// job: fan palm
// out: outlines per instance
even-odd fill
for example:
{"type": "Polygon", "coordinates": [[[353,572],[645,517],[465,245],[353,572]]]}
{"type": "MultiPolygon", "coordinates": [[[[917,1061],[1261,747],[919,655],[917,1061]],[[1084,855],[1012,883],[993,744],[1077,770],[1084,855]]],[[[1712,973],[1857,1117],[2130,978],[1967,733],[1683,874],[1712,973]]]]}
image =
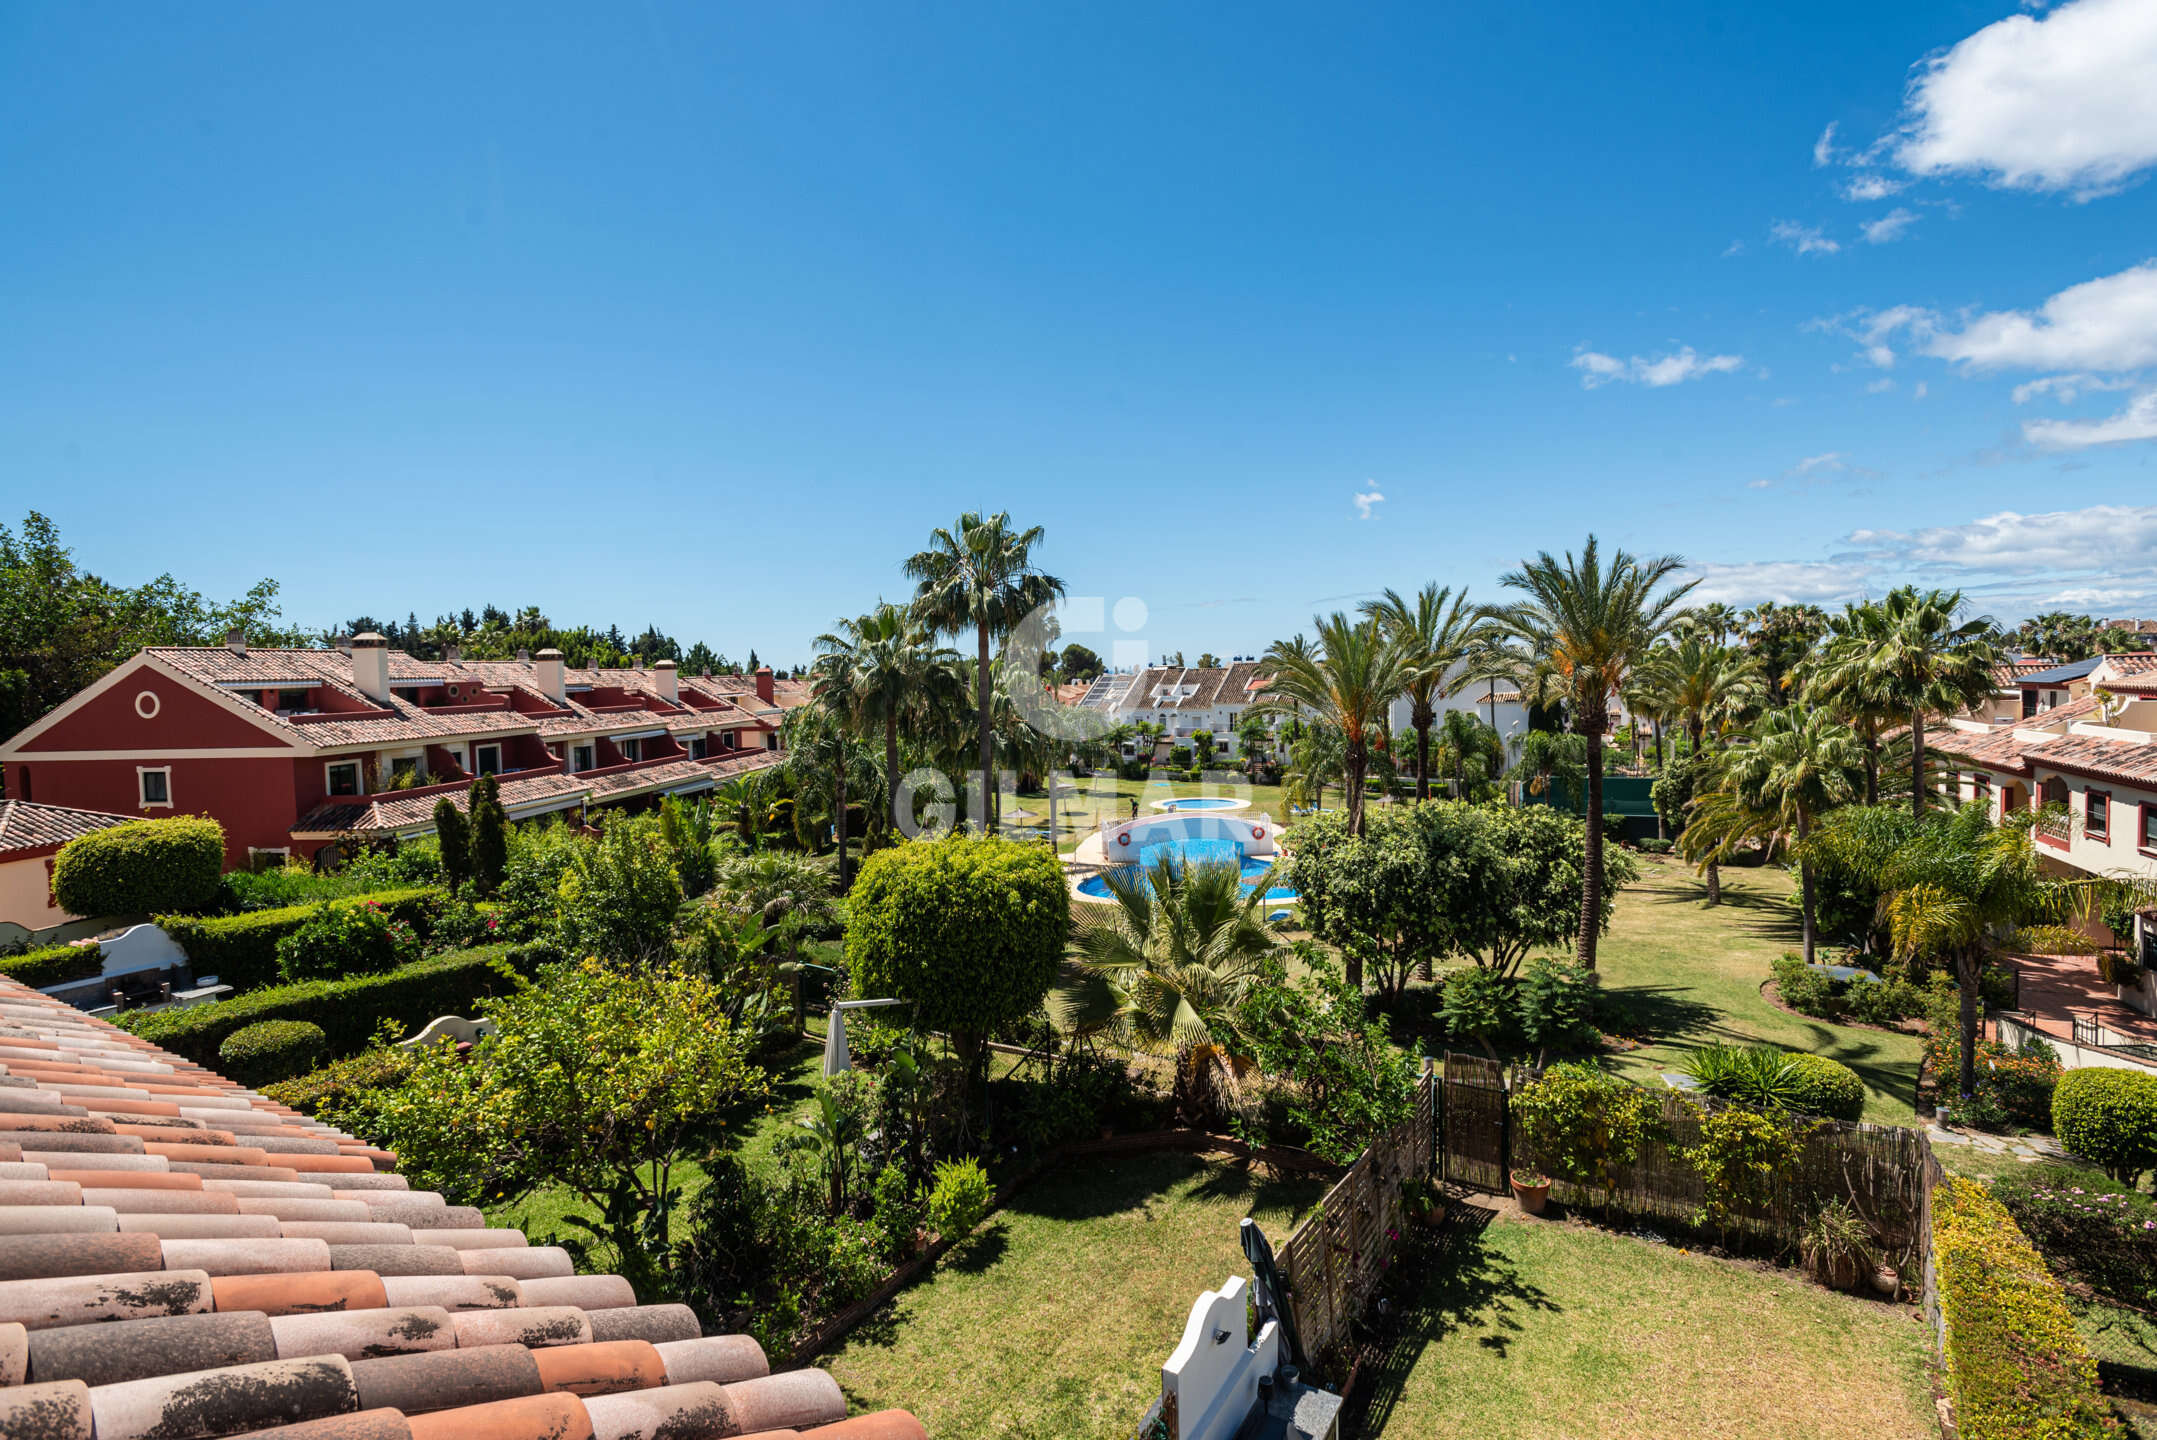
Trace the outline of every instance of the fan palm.
{"type": "Polygon", "coordinates": [[[1289,745],[1289,768],[1282,777],[1289,803],[1314,810],[1323,808],[1323,793],[1329,784],[1346,785],[1345,749],[1340,731],[1329,724],[1315,723],[1301,727],[1303,733],[1289,745]]]}
{"type": "Polygon", "coordinates": [[[1957,622],[1965,603],[1962,592],[1902,587],[1890,592],[1881,603],[1883,615],[1878,635],[1871,640],[1869,666],[1881,689],[1910,720],[1912,749],[1912,814],[1923,814],[1925,799],[1925,719],[1928,713],[1955,714],[1990,699],[1996,687],[1996,670],[2006,659],[1999,630],[1988,615],[1957,622]]]}
{"type": "Polygon", "coordinates": [[[1225,862],[1186,864],[1164,853],[1142,870],[1110,871],[1104,877],[1116,907],[1114,923],[1080,929],[1075,957],[1052,1004],[1057,1022],[1078,1036],[1103,1036],[1134,1050],[1175,1060],[1178,1093],[1203,1104],[1219,1087],[1233,1095],[1254,1064],[1237,1019],[1243,999],[1264,976],[1281,943],[1263,920],[1264,894],[1260,887],[1242,890],[1239,865],[1225,862]]]}
{"type": "Polygon", "coordinates": [[[1591,534],[1578,558],[1570,552],[1561,560],[1546,552],[1503,578],[1502,585],[1525,593],[1526,599],[1491,612],[1498,625],[1525,653],[1547,664],[1563,684],[1574,730],[1585,737],[1588,745],[1582,911],[1577,946],[1581,967],[1594,970],[1601,918],[1603,877],[1603,737],[1608,727],[1610,706],[1631,673],[1675,619],[1680,602],[1696,582],[1670,583],[1683,562],[1673,555],[1640,559],[1621,549],[1613,552],[1606,567],[1596,538],[1591,534]]]}
{"type": "Polygon", "coordinates": [[[794,781],[797,833],[806,835],[807,802],[829,800],[837,855],[839,892],[845,893],[851,883],[848,847],[848,793],[871,793],[878,780],[872,758],[851,733],[845,712],[827,703],[811,703],[789,712],[782,723],[786,754],[785,767],[794,781]]]}
{"type": "Polygon", "coordinates": [[[1504,742],[1497,732],[1469,710],[1448,710],[1440,725],[1436,757],[1438,765],[1450,777],[1453,797],[1466,799],[1491,781],[1505,767],[1506,753],[1504,742]]]}
{"type": "Polygon", "coordinates": [[[773,771],[768,769],[741,773],[726,780],[714,791],[713,802],[720,811],[733,817],[737,835],[745,847],[754,850],[760,844],[762,818],[773,794],[773,771]]]}
{"type": "Polygon", "coordinates": [[[918,583],[914,607],[920,619],[935,630],[956,635],[972,630],[976,640],[975,672],[978,754],[981,776],[981,816],[986,824],[993,781],[991,678],[991,639],[1009,634],[1027,615],[1064,594],[1064,582],[1037,569],[1031,553],[1044,537],[1043,528],[1014,529],[1006,512],[985,516],[977,512],[962,513],[953,527],[932,530],[929,546],[905,561],[905,573],[918,583]]]}
{"type": "Polygon", "coordinates": [[[1299,644],[1276,642],[1267,653],[1270,683],[1254,710],[1260,712],[1308,710],[1341,733],[1346,773],[1348,822],[1352,834],[1364,834],[1364,782],[1370,767],[1372,741],[1381,738],[1391,700],[1404,691],[1413,669],[1373,619],[1355,623],[1339,611],[1327,618],[1313,617],[1317,630],[1317,652],[1299,644]]]}
{"type": "Polygon", "coordinates": [[[1874,658],[1882,647],[1888,626],[1886,607],[1874,602],[1848,604],[1842,614],[1830,617],[1828,638],[1815,659],[1806,666],[1802,684],[1807,701],[1830,708],[1848,723],[1865,751],[1864,804],[1871,805],[1879,802],[1882,734],[1907,713],[1885,674],[1874,666],[1874,658]]]}
{"type": "Polygon", "coordinates": [[[1429,799],[1431,732],[1437,719],[1433,701],[1444,698],[1464,660],[1477,650],[1492,627],[1482,611],[1470,605],[1465,589],[1456,597],[1449,588],[1429,583],[1411,601],[1389,587],[1379,600],[1363,604],[1362,613],[1377,623],[1406,666],[1405,692],[1410,703],[1409,723],[1416,733],[1416,796],[1419,801],[1429,799]]]}
{"type": "Polygon", "coordinates": [[[955,652],[933,645],[934,632],[907,608],[880,602],[874,610],[858,618],[841,620],[834,632],[819,636],[815,643],[820,656],[813,669],[812,696],[840,707],[860,726],[882,729],[887,824],[897,823],[900,726],[926,717],[938,694],[958,688],[955,652]]]}

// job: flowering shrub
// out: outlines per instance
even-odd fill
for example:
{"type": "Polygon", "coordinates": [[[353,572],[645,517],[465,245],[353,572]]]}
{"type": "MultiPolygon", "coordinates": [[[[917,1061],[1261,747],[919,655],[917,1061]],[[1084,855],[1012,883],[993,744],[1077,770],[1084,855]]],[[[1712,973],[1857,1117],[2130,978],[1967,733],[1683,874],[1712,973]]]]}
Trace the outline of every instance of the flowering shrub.
{"type": "MultiPolygon", "coordinates": [[[[1976,1056],[1976,1089],[1970,1100],[1953,1104],[1954,1119],[1983,1129],[2002,1130],[2018,1126],[2042,1130],[2050,1127],[2054,1089],[2063,1072],[2056,1051],[2041,1041],[2031,1041],[2019,1050],[1990,1040],[1980,1042],[1976,1056]]],[[[1951,1028],[1943,1033],[1937,1026],[1925,1041],[1926,1061],[1943,1097],[1954,1093],[1959,1067],[1959,1038],[1951,1028]]]]}
{"type": "Polygon", "coordinates": [[[1992,1191],[2059,1276],[2088,1286],[2099,1294],[2140,1308],[2157,1303],[2157,1205],[2144,1195],[2092,1172],[2061,1166],[2041,1166],[1994,1181],[1992,1191]]]}
{"type": "Polygon", "coordinates": [[[412,926],[371,901],[347,906],[320,904],[300,927],[277,943],[279,975],[288,982],[383,972],[420,956],[420,941],[412,926]]]}

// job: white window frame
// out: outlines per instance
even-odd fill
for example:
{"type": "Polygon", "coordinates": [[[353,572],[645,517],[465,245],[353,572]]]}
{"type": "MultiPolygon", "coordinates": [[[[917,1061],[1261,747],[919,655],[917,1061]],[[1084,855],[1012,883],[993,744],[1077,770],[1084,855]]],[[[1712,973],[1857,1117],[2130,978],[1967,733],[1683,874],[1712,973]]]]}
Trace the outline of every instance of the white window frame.
{"type": "Polygon", "coordinates": [[[281,868],[290,858],[291,852],[290,847],[249,847],[250,868],[259,871],[265,858],[274,857],[277,863],[277,868],[281,868]]]}
{"type": "Polygon", "coordinates": [[[472,773],[476,775],[491,773],[499,775],[503,769],[503,750],[499,742],[472,746],[472,773]],[[494,767],[491,772],[480,768],[480,757],[488,750],[494,751],[494,767]]]}
{"type": "Polygon", "coordinates": [[[136,766],[138,782],[138,808],[173,808],[173,792],[170,765],[164,766],[136,766]],[[145,777],[154,774],[162,777],[165,796],[162,800],[152,800],[146,797],[145,777]]]}
{"type": "Polygon", "coordinates": [[[325,796],[329,798],[346,798],[366,795],[366,766],[359,757],[344,757],[325,762],[325,796]],[[355,775],[355,789],[348,793],[336,791],[333,771],[348,766],[352,767],[355,775]]]}
{"type": "Polygon", "coordinates": [[[569,773],[582,773],[596,767],[596,742],[587,741],[581,744],[574,744],[569,747],[569,773]]]}

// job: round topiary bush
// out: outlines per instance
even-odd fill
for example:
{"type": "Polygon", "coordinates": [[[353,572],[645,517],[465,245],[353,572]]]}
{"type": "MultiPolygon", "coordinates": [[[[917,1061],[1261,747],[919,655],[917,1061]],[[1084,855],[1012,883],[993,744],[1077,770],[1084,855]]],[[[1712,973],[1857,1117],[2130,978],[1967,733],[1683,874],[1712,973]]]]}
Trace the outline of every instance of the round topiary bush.
{"type": "Polygon", "coordinates": [[[855,996],[909,1001],[902,1015],[916,1029],[949,1032],[968,1058],[980,1054],[981,1041],[999,1026],[1026,1018],[1040,1006],[1061,965],[1072,930],[1069,895],[1058,860],[1046,847],[999,839],[955,836],[938,840],[916,840],[879,852],[865,861],[850,895],[847,958],[855,996]]]}
{"type": "Polygon", "coordinates": [[[2068,1151],[2096,1164],[2122,1183],[2133,1183],[2141,1173],[2157,1167],[2157,1077],[2120,1069],[2094,1067],[2067,1071],[2059,1077],[2052,1098],[2053,1134],[2068,1151]]]}
{"type": "Polygon", "coordinates": [[[291,1020],[267,1020],[243,1027],[229,1035],[219,1049],[220,1065],[227,1077],[247,1087],[257,1087],[295,1078],[315,1068],[326,1056],[328,1047],[325,1032],[313,1023],[291,1020]]]}
{"type": "Polygon", "coordinates": [[[124,823],[72,840],[60,849],[53,864],[52,889],[55,901],[70,914],[87,918],[198,912],[218,895],[225,851],[225,834],[217,821],[199,816],[124,823]]]}
{"type": "Polygon", "coordinates": [[[1799,1053],[1788,1056],[1791,1071],[1788,1098],[1790,1108],[1799,1112],[1854,1122],[1861,1118],[1866,1098],[1866,1089],[1858,1075],[1846,1065],[1825,1056],[1799,1053]]]}

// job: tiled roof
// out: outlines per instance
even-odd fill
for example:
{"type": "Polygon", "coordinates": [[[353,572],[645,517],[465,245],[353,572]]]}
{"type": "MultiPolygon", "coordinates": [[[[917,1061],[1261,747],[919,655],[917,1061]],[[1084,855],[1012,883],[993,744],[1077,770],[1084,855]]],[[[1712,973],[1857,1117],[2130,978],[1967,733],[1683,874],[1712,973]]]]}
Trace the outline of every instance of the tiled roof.
{"type": "Polygon", "coordinates": [[[116,825],[130,822],[139,817],[7,799],[0,801],[0,856],[61,845],[81,836],[116,825]]]}
{"type": "Polygon", "coordinates": [[[825,1440],[926,1440],[913,1418],[898,1410],[847,1421],[845,1395],[821,1369],[772,1374],[764,1350],[750,1336],[705,1336],[688,1306],[642,1303],[621,1276],[576,1274],[569,1253],[487,1225],[481,1212],[409,1187],[387,1154],[14,982],[0,980],[0,1436],[113,1440],[293,1433],[315,1440],[617,1440],[656,1435],[698,1440],[777,1430],[825,1440]]]}
{"type": "MultiPolygon", "coordinates": [[[[518,810],[568,808],[588,797],[597,804],[653,792],[679,790],[717,782],[746,771],[768,768],[785,760],[781,752],[752,750],[704,761],[679,759],[642,763],[572,774],[552,771],[500,778],[498,786],[501,803],[516,819],[518,810]]],[[[460,812],[469,809],[469,787],[432,787],[420,792],[385,791],[372,796],[317,806],[291,828],[295,836],[390,834],[431,828],[433,812],[439,800],[446,796],[460,812]]]]}
{"type": "Polygon", "coordinates": [[[1155,667],[1140,671],[1126,692],[1123,707],[1130,709],[1210,709],[1222,705],[1246,703],[1251,685],[1260,668],[1257,662],[1240,662],[1224,667],[1155,667]],[[1174,695],[1189,688],[1189,695],[1174,695]]]}
{"type": "Polygon", "coordinates": [[[2032,673],[2018,674],[2017,683],[2023,685],[2062,685],[2087,676],[2103,662],[2105,657],[2099,656],[2056,666],[2032,673]]]}
{"type": "Polygon", "coordinates": [[[2105,658],[2107,669],[2117,676],[2146,676],[2157,675],[2157,653],[2136,652],[2108,654],[2105,658]]]}
{"type": "Polygon", "coordinates": [[[2094,776],[2147,786],[2157,784],[2157,747],[2095,737],[2069,735],[2028,748],[2025,753],[2026,762],[2052,766],[2094,776]]]}
{"type": "Polygon", "coordinates": [[[2029,771],[2022,758],[2033,742],[2019,740],[2011,730],[1987,734],[1953,729],[1928,730],[1926,740],[1928,747],[1984,769],[2000,772],[2027,775],[2029,771]]]}

